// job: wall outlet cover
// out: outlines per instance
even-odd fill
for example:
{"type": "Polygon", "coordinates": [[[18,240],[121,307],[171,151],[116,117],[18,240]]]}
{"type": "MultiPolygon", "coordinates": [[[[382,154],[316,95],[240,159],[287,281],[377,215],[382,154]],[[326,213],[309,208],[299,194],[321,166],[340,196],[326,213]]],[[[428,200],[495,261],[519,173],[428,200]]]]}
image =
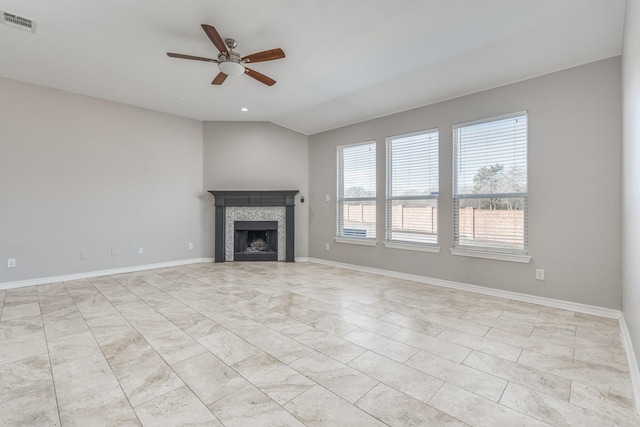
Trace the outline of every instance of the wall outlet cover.
{"type": "Polygon", "coordinates": [[[16,259],[14,258],[10,258],[8,259],[7,260],[7,268],[15,268],[16,266],[16,259]]]}

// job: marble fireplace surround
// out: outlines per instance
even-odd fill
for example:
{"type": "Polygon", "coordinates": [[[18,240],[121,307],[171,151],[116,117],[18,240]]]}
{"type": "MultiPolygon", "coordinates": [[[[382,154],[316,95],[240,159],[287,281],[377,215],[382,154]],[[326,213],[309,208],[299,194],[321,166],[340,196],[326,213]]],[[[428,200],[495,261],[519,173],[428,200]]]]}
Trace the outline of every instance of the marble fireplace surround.
{"type": "Polygon", "coordinates": [[[248,191],[236,190],[232,191],[222,190],[212,190],[208,192],[214,196],[215,214],[215,240],[214,244],[215,262],[225,262],[234,261],[234,221],[278,221],[278,261],[295,262],[295,250],[294,246],[295,236],[294,200],[298,190],[258,190],[248,191]]]}

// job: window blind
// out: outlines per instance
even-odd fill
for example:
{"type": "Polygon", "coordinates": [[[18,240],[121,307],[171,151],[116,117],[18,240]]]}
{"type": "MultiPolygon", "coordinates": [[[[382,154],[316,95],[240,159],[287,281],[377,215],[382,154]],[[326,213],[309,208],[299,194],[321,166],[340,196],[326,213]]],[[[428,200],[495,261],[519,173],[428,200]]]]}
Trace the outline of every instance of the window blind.
{"type": "Polygon", "coordinates": [[[371,141],[366,143],[338,147],[338,193],[337,198],[338,220],[338,237],[375,239],[376,233],[376,141],[371,141]]]}
{"type": "Polygon", "coordinates": [[[515,114],[454,126],[454,247],[516,253],[527,253],[527,115],[525,111],[515,114]]]}
{"type": "Polygon", "coordinates": [[[437,245],[438,227],[439,167],[438,148],[438,129],[387,138],[387,188],[386,211],[386,240],[391,241],[397,241],[433,245],[437,245]]]}

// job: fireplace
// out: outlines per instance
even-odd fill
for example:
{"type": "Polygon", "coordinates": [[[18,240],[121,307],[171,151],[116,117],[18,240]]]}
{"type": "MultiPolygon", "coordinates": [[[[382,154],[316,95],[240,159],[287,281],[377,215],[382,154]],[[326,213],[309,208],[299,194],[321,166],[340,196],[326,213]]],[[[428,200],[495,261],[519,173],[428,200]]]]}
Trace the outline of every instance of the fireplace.
{"type": "Polygon", "coordinates": [[[213,190],[209,191],[215,198],[215,238],[214,242],[215,262],[244,261],[278,261],[295,262],[294,244],[295,240],[294,214],[296,190],[232,191],[213,190]]]}
{"type": "Polygon", "coordinates": [[[234,261],[278,261],[278,221],[234,221],[234,261]]]}

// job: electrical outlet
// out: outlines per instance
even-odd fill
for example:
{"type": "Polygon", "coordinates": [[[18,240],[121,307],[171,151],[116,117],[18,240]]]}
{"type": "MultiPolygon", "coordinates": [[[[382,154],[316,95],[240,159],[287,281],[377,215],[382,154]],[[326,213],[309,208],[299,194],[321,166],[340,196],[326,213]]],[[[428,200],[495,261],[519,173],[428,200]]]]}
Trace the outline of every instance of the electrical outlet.
{"type": "Polygon", "coordinates": [[[144,251],[143,247],[139,247],[138,250],[138,254],[142,255],[144,252],[144,251]]]}
{"type": "Polygon", "coordinates": [[[544,281],[545,279],[544,269],[536,269],[536,280],[539,280],[544,281]]]}
{"type": "Polygon", "coordinates": [[[191,241],[188,245],[188,247],[190,250],[194,248],[194,245],[191,241]]]}
{"type": "Polygon", "coordinates": [[[14,258],[9,258],[11,259],[7,259],[7,268],[15,268],[16,266],[16,259],[14,258]]]}
{"type": "Polygon", "coordinates": [[[329,243],[325,243],[325,250],[328,251],[330,250],[330,245],[329,243]]]}
{"type": "Polygon", "coordinates": [[[87,258],[87,253],[85,251],[81,251],[80,258],[82,260],[87,260],[88,256],[87,258]]]}
{"type": "Polygon", "coordinates": [[[331,195],[327,194],[325,196],[325,202],[329,202],[330,200],[330,196],[331,195]]]}

